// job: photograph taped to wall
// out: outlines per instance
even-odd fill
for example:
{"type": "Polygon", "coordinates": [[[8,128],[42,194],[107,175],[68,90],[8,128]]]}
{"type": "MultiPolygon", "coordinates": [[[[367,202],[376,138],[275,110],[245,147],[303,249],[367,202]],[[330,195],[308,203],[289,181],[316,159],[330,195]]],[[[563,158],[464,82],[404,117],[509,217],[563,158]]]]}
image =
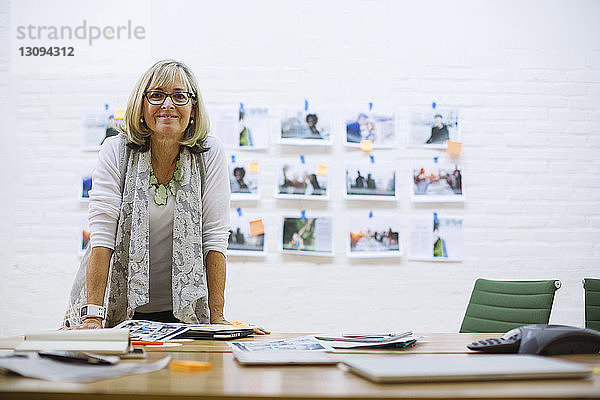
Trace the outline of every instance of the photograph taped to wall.
{"type": "Polygon", "coordinates": [[[333,120],[332,113],[328,110],[323,109],[315,110],[301,110],[290,108],[285,108],[281,110],[281,127],[279,141],[282,144],[295,145],[331,145],[332,124],[333,120]]]}
{"type": "Polygon", "coordinates": [[[234,210],[231,214],[231,227],[227,250],[228,255],[237,256],[266,256],[265,243],[265,232],[263,220],[261,216],[254,214],[249,214],[240,209],[240,212],[234,210]]]}
{"type": "Polygon", "coordinates": [[[322,216],[302,217],[283,216],[282,225],[282,234],[281,249],[282,253],[293,254],[334,256],[333,245],[333,220],[331,216],[321,215],[322,216]]]}
{"type": "Polygon", "coordinates": [[[465,199],[463,181],[463,169],[457,162],[437,160],[412,161],[411,174],[411,200],[414,202],[463,202],[465,199]]]}
{"type": "Polygon", "coordinates": [[[240,160],[237,156],[233,155],[230,157],[229,168],[229,176],[232,201],[257,200],[260,198],[259,180],[259,162],[255,160],[240,160]]]}
{"type": "Polygon", "coordinates": [[[361,163],[353,164],[347,163],[345,166],[345,199],[397,201],[396,180],[396,171],[391,163],[383,162],[373,162],[371,163],[361,163]]]}
{"type": "Polygon", "coordinates": [[[409,110],[408,121],[408,147],[418,147],[443,149],[447,148],[447,140],[462,142],[459,117],[459,110],[452,108],[414,108],[409,110]]]}
{"type": "Polygon", "coordinates": [[[463,219],[459,217],[440,216],[436,213],[420,217],[414,216],[409,219],[408,256],[409,260],[432,261],[462,261],[463,257],[463,219]]]}
{"type": "Polygon", "coordinates": [[[86,160],[82,161],[81,166],[81,189],[79,197],[81,201],[86,202],[89,200],[89,192],[92,187],[92,176],[96,166],[97,162],[94,158],[94,160],[86,160]]]}
{"type": "Polygon", "coordinates": [[[82,138],[81,147],[83,151],[98,151],[106,138],[120,134],[118,128],[123,121],[124,110],[120,110],[112,111],[105,107],[105,109],[89,110],[83,113],[82,118],[82,138]]]}
{"type": "Polygon", "coordinates": [[[237,148],[246,150],[259,149],[266,149],[268,145],[270,123],[268,107],[246,107],[242,105],[238,108],[235,136],[237,148]]]}
{"type": "Polygon", "coordinates": [[[279,160],[277,173],[278,179],[275,198],[321,200],[329,200],[329,194],[328,165],[325,163],[320,163],[303,160],[303,157],[296,160],[279,160]]]}
{"type": "Polygon", "coordinates": [[[268,148],[270,128],[271,121],[269,115],[269,111],[267,107],[249,107],[241,104],[238,106],[218,106],[210,107],[209,111],[211,126],[211,132],[221,140],[226,148],[240,150],[263,150],[268,148]]]}
{"type": "Polygon", "coordinates": [[[398,216],[390,213],[368,212],[370,213],[353,214],[349,219],[349,231],[347,235],[348,242],[347,253],[349,257],[398,257],[402,256],[402,247],[400,233],[400,222],[398,216]]]}
{"type": "Polygon", "coordinates": [[[396,123],[394,111],[385,111],[379,108],[369,111],[356,109],[353,110],[347,109],[344,114],[346,137],[346,145],[352,147],[361,147],[361,141],[367,140],[371,141],[373,148],[393,148],[397,146],[396,131],[396,123]]]}

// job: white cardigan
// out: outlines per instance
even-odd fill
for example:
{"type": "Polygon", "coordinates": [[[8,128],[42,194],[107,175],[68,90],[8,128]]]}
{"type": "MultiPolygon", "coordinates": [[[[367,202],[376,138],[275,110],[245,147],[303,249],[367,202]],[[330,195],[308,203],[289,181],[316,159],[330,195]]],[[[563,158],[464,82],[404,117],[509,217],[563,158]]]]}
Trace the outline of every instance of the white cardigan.
{"type": "MultiPolygon", "coordinates": [[[[101,246],[115,250],[116,231],[121,202],[119,159],[120,138],[117,136],[106,139],[100,151],[97,166],[92,177],[92,188],[89,193],[89,226],[91,235],[90,246],[95,247],[101,246]]],[[[221,142],[213,136],[208,136],[204,145],[210,149],[204,154],[206,169],[205,188],[202,188],[202,221],[203,253],[205,257],[209,250],[218,251],[225,255],[228,242],[230,223],[230,188],[227,163],[221,142]]],[[[149,198],[150,232],[150,285],[149,290],[150,302],[140,307],[135,311],[146,312],[158,312],[172,309],[171,277],[171,264],[173,248],[173,214],[175,198],[170,193],[166,205],[159,206],[154,203],[155,188],[150,188],[148,192],[149,198]]]]}

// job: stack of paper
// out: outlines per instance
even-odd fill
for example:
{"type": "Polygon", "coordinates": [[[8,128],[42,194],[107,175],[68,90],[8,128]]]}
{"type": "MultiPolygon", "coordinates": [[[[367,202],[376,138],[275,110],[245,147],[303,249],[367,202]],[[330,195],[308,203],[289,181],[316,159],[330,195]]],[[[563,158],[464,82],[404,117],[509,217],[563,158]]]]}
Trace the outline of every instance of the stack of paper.
{"type": "Polygon", "coordinates": [[[403,332],[398,334],[356,335],[328,335],[306,336],[296,337],[273,341],[237,342],[228,344],[235,350],[248,352],[252,352],[271,351],[269,352],[333,351],[336,349],[377,349],[381,348],[396,349],[405,348],[415,343],[420,338],[415,336],[410,332],[403,332]]]}
{"type": "Polygon", "coordinates": [[[339,361],[336,357],[324,353],[337,351],[341,352],[345,349],[401,349],[413,345],[419,339],[410,332],[389,334],[361,334],[302,336],[273,341],[239,342],[229,343],[234,356],[240,363],[250,365],[264,365],[268,364],[281,365],[320,364],[334,364],[339,361]]]}
{"type": "Polygon", "coordinates": [[[416,343],[419,337],[413,335],[410,331],[396,333],[375,333],[331,335],[316,335],[315,338],[325,345],[334,349],[400,349],[411,346],[416,343]]]}

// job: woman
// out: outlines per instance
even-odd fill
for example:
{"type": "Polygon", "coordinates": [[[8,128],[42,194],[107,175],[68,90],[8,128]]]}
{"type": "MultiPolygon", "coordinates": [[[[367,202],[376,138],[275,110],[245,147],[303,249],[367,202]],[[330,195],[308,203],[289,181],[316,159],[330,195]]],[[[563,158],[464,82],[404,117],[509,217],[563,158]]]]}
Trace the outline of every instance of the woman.
{"type": "Polygon", "coordinates": [[[250,191],[247,184],[244,181],[245,173],[245,169],[242,167],[236,167],[233,171],[233,179],[230,184],[231,192],[236,193],[249,193],[250,191]]]}
{"type": "Polygon", "coordinates": [[[320,132],[317,127],[318,119],[318,118],[316,114],[308,114],[306,117],[306,121],[310,134],[311,135],[307,138],[316,139],[322,139],[320,132]]]}
{"type": "MultiPolygon", "coordinates": [[[[164,60],[156,63],[139,79],[129,98],[122,134],[106,139],[101,150],[90,193],[89,216],[91,243],[78,272],[71,294],[71,303],[65,319],[65,326],[92,329],[114,326],[126,319],[145,319],[163,322],[173,322],[227,324],[223,314],[226,267],[225,253],[229,234],[229,205],[230,193],[226,160],[221,143],[209,134],[209,122],[194,76],[185,64],[171,60],[164,60]]],[[[256,333],[267,333],[258,328],[256,333]]]]}

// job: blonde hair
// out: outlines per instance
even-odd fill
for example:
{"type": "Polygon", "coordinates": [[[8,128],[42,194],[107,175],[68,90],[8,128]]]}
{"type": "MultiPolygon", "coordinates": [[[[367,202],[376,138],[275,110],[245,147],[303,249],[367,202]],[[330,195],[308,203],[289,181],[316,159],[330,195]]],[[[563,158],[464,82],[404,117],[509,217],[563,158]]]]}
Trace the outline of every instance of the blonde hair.
{"type": "Polygon", "coordinates": [[[182,62],[168,59],[159,61],[152,66],[139,78],[130,95],[128,102],[124,120],[121,129],[128,137],[128,146],[141,151],[146,151],[149,147],[149,138],[152,132],[142,119],[143,113],[143,104],[145,93],[148,89],[166,86],[179,79],[183,82],[187,90],[193,94],[192,103],[192,114],[195,121],[189,124],[185,131],[179,144],[189,147],[192,151],[199,152],[205,150],[202,144],[208,135],[210,128],[209,119],[202,100],[195,77],[189,68],[182,62]]]}

